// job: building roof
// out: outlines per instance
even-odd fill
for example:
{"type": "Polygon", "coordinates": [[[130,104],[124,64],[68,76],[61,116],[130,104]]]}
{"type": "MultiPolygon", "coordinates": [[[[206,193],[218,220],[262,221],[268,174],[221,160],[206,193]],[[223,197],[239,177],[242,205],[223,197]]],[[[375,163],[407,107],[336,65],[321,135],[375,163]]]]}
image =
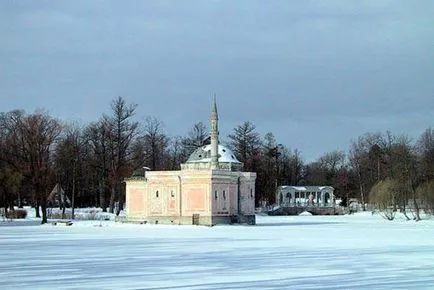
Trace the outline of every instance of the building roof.
{"type": "Polygon", "coordinates": [[[316,191],[329,190],[334,190],[334,188],[330,186],[293,186],[283,185],[285,186],[280,186],[280,189],[283,190],[293,190],[303,192],[307,191],[308,192],[316,191]]]}
{"type": "Polygon", "coordinates": [[[68,197],[62,187],[57,183],[49,195],[47,199],[47,201],[48,201],[53,204],[60,204],[62,203],[71,204],[71,203],[68,197]]]}
{"type": "MultiPolygon", "coordinates": [[[[211,145],[206,145],[199,148],[198,148],[192,153],[187,161],[187,163],[199,162],[211,162],[211,145]]],[[[238,161],[232,151],[228,148],[222,145],[218,145],[218,152],[219,156],[218,161],[220,163],[240,163],[242,162],[238,161]]]]}

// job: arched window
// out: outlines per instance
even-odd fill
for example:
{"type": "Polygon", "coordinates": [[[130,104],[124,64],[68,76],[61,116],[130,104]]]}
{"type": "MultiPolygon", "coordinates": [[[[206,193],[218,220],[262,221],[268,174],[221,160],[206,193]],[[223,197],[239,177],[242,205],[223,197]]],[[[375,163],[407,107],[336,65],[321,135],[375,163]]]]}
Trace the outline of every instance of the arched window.
{"type": "Polygon", "coordinates": [[[327,204],[329,203],[330,199],[330,195],[327,191],[324,196],[324,203],[327,204]]]}

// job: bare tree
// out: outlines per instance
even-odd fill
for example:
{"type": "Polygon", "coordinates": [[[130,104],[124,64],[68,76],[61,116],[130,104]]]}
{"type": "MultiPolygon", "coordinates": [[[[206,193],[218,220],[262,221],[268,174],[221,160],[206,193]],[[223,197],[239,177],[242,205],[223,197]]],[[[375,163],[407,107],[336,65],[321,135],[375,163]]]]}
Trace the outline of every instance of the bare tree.
{"type": "Polygon", "coordinates": [[[114,213],[114,205],[115,199],[121,200],[122,180],[131,173],[131,169],[129,165],[129,156],[131,144],[137,134],[138,122],[131,120],[135,113],[137,106],[136,104],[130,104],[129,106],[121,96],[111,102],[112,115],[105,118],[109,124],[109,128],[112,130],[109,135],[109,143],[111,156],[109,166],[110,170],[109,175],[110,176],[109,181],[110,197],[109,204],[110,212],[114,213]]]}
{"type": "Polygon", "coordinates": [[[408,204],[411,199],[412,203],[410,210],[412,210],[415,220],[420,220],[418,200],[416,194],[417,182],[417,158],[410,140],[405,134],[394,138],[394,141],[390,148],[389,161],[389,177],[393,179],[396,185],[395,194],[395,206],[398,206],[404,214],[409,219],[406,214],[408,204]]]}
{"type": "Polygon", "coordinates": [[[147,158],[146,159],[148,163],[152,170],[158,170],[164,168],[164,157],[167,149],[168,143],[168,138],[165,134],[163,128],[164,127],[163,123],[154,117],[147,117],[145,121],[144,128],[144,136],[142,136],[145,145],[147,158]]]}
{"type": "Polygon", "coordinates": [[[418,140],[415,149],[418,154],[419,158],[419,177],[421,182],[418,186],[416,195],[421,204],[422,207],[426,213],[433,214],[434,212],[434,128],[427,128],[423,133],[418,140]]]}
{"type": "MultiPolygon", "coordinates": [[[[78,178],[77,174],[81,166],[82,162],[81,158],[84,151],[84,141],[82,129],[75,123],[73,123],[65,126],[64,132],[58,143],[55,154],[55,164],[58,177],[58,182],[65,187],[66,194],[71,193],[71,218],[75,219],[75,206],[77,186],[77,182],[78,178]]],[[[65,205],[63,204],[63,217],[64,219],[65,205]]]]}
{"type": "Polygon", "coordinates": [[[17,199],[21,184],[22,178],[22,174],[13,167],[5,162],[0,162],[0,207],[4,208],[6,214],[9,208],[13,210],[14,200],[17,199]]]}
{"type": "Polygon", "coordinates": [[[416,192],[418,198],[420,202],[421,209],[427,214],[431,214],[431,216],[434,212],[434,180],[432,180],[424,182],[417,187],[416,192]]]}
{"type": "MultiPolygon", "coordinates": [[[[22,207],[22,199],[20,187],[25,178],[24,173],[26,167],[22,160],[21,147],[21,139],[17,133],[18,127],[21,123],[25,115],[25,111],[16,110],[5,113],[0,113],[0,169],[2,177],[2,181],[1,182],[3,190],[2,198],[3,204],[6,209],[8,204],[11,209],[13,206],[13,202],[16,198],[19,207],[22,207]]],[[[39,210],[36,215],[39,217],[39,210]]]]}
{"type": "Polygon", "coordinates": [[[229,140],[229,144],[232,149],[239,160],[244,163],[244,169],[247,171],[253,171],[255,166],[255,156],[259,151],[261,147],[261,142],[259,134],[255,131],[256,129],[255,125],[248,121],[247,121],[242,124],[238,126],[234,129],[232,134],[228,135],[229,140]]]}
{"type": "Polygon", "coordinates": [[[424,181],[434,180],[434,128],[427,128],[417,141],[416,145],[416,149],[420,157],[420,168],[422,177],[424,181]]]}
{"type": "Polygon", "coordinates": [[[385,169],[387,168],[388,157],[388,153],[390,150],[391,136],[389,132],[385,135],[380,133],[368,133],[361,136],[352,142],[349,153],[349,164],[350,168],[355,174],[362,204],[365,206],[367,194],[375,183],[389,176],[385,169]]]}
{"type": "Polygon", "coordinates": [[[210,136],[208,131],[206,127],[203,122],[199,122],[194,124],[192,128],[189,132],[187,137],[183,140],[183,144],[185,148],[187,156],[188,155],[189,156],[192,152],[198,148],[210,143],[210,136]]]}
{"type": "Polygon", "coordinates": [[[320,162],[317,161],[306,164],[304,167],[304,175],[303,184],[306,185],[330,185],[332,184],[328,184],[327,177],[327,173],[323,167],[322,166],[320,162]]]}
{"type": "Polygon", "coordinates": [[[284,177],[283,178],[287,180],[287,184],[292,185],[297,185],[302,181],[303,177],[303,170],[304,164],[302,159],[300,150],[296,149],[292,150],[294,151],[289,151],[289,155],[286,158],[283,165],[282,173],[284,177]]]}
{"type": "Polygon", "coordinates": [[[147,155],[146,150],[146,146],[145,141],[143,137],[140,137],[135,139],[132,143],[130,151],[130,160],[132,169],[134,170],[142,168],[146,163],[147,155]]]}
{"type": "Polygon", "coordinates": [[[105,213],[107,209],[106,197],[107,195],[109,174],[111,158],[110,153],[110,135],[112,131],[110,124],[106,118],[102,117],[98,122],[90,124],[85,131],[86,141],[90,147],[91,151],[88,156],[91,160],[90,166],[95,174],[96,181],[100,206],[105,213]]]}
{"type": "Polygon", "coordinates": [[[183,163],[187,160],[191,153],[192,152],[189,144],[188,142],[186,147],[185,138],[178,136],[174,137],[169,140],[168,153],[168,159],[169,157],[168,165],[168,169],[173,170],[179,169],[181,163],[183,163]]]}
{"type": "Polygon", "coordinates": [[[349,159],[350,165],[354,172],[356,173],[359,190],[360,195],[360,199],[364,210],[366,209],[365,207],[366,199],[365,201],[366,191],[365,193],[366,183],[365,173],[366,155],[364,151],[361,138],[359,138],[356,142],[352,142],[350,151],[349,155],[349,159]]]}
{"type": "Polygon", "coordinates": [[[264,135],[262,143],[257,145],[261,146],[261,149],[260,177],[258,173],[258,178],[259,184],[258,191],[260,194],[262,199],[266,200],[268,202],[272,202],[274,198],[277,188],[280,184],[282,163],[282,159],[281,157],[284,152],[284,148],[282,144],[278,144],[276,139],[273,133],[269,132],[264,135]]]}
{"type": "Polygon", "coordinates": [[[37,204],[41,205],[42,215],[42,223],[47,223],[47,198],[52,185],[53,170],[51,163],[51,154],[57,139],[61,131],[61,126],[59,121],[53,118],[46,113],[42,112],[38,112],[24,117],[17,127],[16,136],[21,146],[20,155],[22,160],[26,166],[26,171],[32,182],[32,188],[37,204]]]}

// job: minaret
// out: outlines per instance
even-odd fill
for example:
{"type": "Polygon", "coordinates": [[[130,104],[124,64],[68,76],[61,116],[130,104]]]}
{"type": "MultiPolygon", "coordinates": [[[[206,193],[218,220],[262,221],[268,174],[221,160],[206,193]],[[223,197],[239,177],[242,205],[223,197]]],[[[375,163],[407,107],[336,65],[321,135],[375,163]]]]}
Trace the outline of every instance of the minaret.
{"type": "Polygon", "coordinates": [[[218,134],[219,136],[218,127],[218,115],[217,110],[216,97],[214,93],[213,108],[211,114],[211,133],[210,131],[211,137],[211,168],[214,169],[218,168],[218,157],[219,159],[218,152],[218,134]]]}

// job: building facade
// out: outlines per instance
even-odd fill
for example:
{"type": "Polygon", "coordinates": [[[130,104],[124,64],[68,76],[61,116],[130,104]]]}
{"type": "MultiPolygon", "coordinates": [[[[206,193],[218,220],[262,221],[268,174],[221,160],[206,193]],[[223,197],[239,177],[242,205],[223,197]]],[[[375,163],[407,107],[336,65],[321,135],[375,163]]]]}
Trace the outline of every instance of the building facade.
{"type": "Polygon", "coordinates": [[[334,188],[330,186],[279,186],[276,192],[276,205],[284,207],[297,207],[311,206],[326,207],[330,207],[334,206],[335,202],[334,192],[334,188]]]}
{"type": "Polygon", "coordinates": [[[180,165],[180,170],[174,171],[150,171],[145,169],[136,171],[131,178],[126,179],[126,221],[139,223],[186,224],[209,225],[239,223],[255,224],[255,187],[256,173],[250,172],[242,172],[243,164],[237,160],[232,151],[218,143],[218,116],[215,98],[211,115],[211,144],[196,149],[185,163],[180,165]]]}

